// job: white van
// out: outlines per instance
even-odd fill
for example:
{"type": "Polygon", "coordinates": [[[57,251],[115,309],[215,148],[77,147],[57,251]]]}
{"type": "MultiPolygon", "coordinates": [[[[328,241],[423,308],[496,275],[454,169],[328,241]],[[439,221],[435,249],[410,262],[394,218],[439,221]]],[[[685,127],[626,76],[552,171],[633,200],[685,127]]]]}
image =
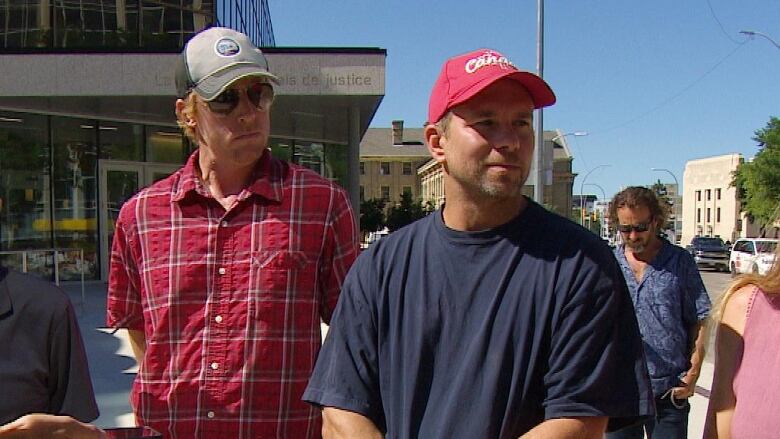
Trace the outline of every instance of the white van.
{"type": "Polygon", "coordinates": [[[772,266],[775,260],[775,253],[778,243],[778,239],[762,238],[741,238],[736,240],[732,248],[729,259],[729,265],[732,275],[744,273],[754,273],[763,275],[767,273],[772,266]]]}

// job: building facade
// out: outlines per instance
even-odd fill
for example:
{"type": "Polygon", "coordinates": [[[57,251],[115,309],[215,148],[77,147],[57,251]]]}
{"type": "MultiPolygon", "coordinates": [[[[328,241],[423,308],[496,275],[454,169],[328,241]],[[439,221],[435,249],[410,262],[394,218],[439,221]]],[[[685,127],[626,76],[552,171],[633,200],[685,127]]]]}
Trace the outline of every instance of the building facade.
{"type": "MultiPolygon", "coordinates": [[[[249,34],[258,45],[274,44],[269,20],[262,11],[265,1],[236,0],[216,3],[208,0],[184,0],[175,3],[128,0],[117,2],[28,0],[16,2],[0,0],[0,116],[0,256],[5,264],[49,276],[55,265],[53,249],[60,250],[58,262],[61,279],[77,279],[83,269],[86,279],[105,279],[114,221],[123,202],[139,189],[179,168],[193,148],[181,134],[175,122],[174,64],[185,42],[197,31],[212,25],[228,25],[249,34]]],[[[275,155],[308,167],[348,188],[353,205],[359,205],[359,144],[384,94],[385,50],[376,48],[264,48],[272,71],[280,80],[272,113],[271,149],[275,155]]]]}
{"type": "Polygon", "coordinates": [[[669,203],[668,219],[668,223],[671,228],[671,233],[675,236],[669,240],[675,243],[680,243],[682,232],[682,226],[683,210],[682,195],[679,191],[678,183],[663,183],[659,180],[654,184],[647,187],[650,189],[656,190],[659,195],[665,196],[669,203]]]}
{"type": "Polygon", "coordinates": [[[371,199],[383,199],[387,201],[386,207],[398,202],[402,193],[407,192],[411,194],[413,201],[422,198],[420,180],[418,176],[418,167],[430,160],[430,155],[424,143],[422,128],[405,128],[402,120],[395,120],[392,128],[369,128],[364,135],[360,145],[360,201],[371,199]]]}
{"type": "MultiPolygon", "coordinates": [[[[573,157],[564,136],[560,131],[544,131],[544,141],[543,162],[546,170],[545,175],[544,204],[551,210],[567,218],[571,216],[573,182],[576,175],[572,173],[572,167],[573,157]]],[[[441,167],[431,158],[417,170],[421,187],[421,197],[424,202],[430,202],[438,207],[443,203],[446,197],[443,181],[443,175],[441,167]]],[[[534,191],[535,165],[533,165],[528,179],[522,189],[522,193],[533,199],[534,191]]]]}
{"type": "Polygon", "coordinates": [[[683,179],[683,200],[681,246],[689,245],[693,237],[700,236],[720,237],[725,241],[734,242],[736,238],[750,232],[742,229],[749,226],[743,222],[736,190],[731,184],[733,173],[743,161],[741,154],[728,154],[688,161],[686,164],[683,179]]]}

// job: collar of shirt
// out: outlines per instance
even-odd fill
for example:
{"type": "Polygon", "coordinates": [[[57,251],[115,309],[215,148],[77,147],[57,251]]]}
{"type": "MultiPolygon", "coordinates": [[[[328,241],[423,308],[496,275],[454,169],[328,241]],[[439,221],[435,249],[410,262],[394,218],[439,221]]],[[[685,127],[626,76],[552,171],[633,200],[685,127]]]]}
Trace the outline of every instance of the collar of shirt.
{"type": "MultiPolygon", "coordinates": [[[[283,193],[282,186],[287,167],[285,163],[273,157],[268,148],[256,165],[248,184],[238,197],[239,202],[254,194],[275,202],[281,202],[283,193]]],[[[177,202],[182,200],[190,194],[196,194],[206,198],[213,198],[201,180],[198,170],[198,162],[199,150],[196,149],[190,156],[180,172],[180,178],[178,186],[173,196],[173,201],[177,202]]]]}
{"type": "Polygon", "coordinates": [[[632,274],[632,270],[625,254],[625,244],[621,244],[614,250],[618,261],[625,274],[626,280],[630,288],[633,284],[637,289],[654,271],[657,271],[665,266],[673,254],[670,243],[666,239],[661,239],[662,245],[655,257],[648,263],[641,281],[636,281],[632,274]]]}

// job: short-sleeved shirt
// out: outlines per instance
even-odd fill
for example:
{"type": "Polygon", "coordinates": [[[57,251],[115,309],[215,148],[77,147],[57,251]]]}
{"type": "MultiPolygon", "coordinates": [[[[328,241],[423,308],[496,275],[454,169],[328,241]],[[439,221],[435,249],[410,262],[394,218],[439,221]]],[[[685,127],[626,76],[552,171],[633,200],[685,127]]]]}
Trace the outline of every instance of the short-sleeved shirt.
{"type": "Polygon", "coordinates": [[[548,418],[595,416],[611,417],[613,429],[653,413],[653,403],[637,325],[622,275],[609,249],[598,238],[573,223],[547,211],[529,200],[529,206],[516,219],[495,229],[478,232],[461,232],[446,228],[440,211],[389,235],[360,256],[348,276],[325,343],[304,399],[317,405],[334,407],[363,414],[393,438],[516,438],[548,418]]]}
{"type": "Polygon", "coordinates": [[[138,423],[157,429],[169,439],[266,437],[299,439],[318,438],[322,426],[319,412],[300,400],[321,345],[320,322],[330,320],[344,277],[359,251],[354,216],[345,191],[312,171],[274,159],[268,150],[258,163],[250,182],[238,196],[235,204],[227,211],[213,198],[198,177],[196,151],[181,170],[138,193],[123,206],[116,225],[109,280],[108,325],[144,331],[147,349],[130,395],[138,423]]]}
{"type": "Polygon", "coordinates": [[[45,413],[70,416],[88,423],[97,418],[99,414],[93,392],[86,355],[78,324],[70,300],[63,291],[46,281],[0,267],[0,363],[0,426],[28,413],[45,413]]]}
{"type": "Polygon", "coordinates": [[[624,274],[634,306],[643,340],[652,385],[655,396],[661,396],[671,388],[679,385],[681,379],[691,367],[690,359],[693,345],[692,329],[699,322],[707,318],[711,307],[710,300],[693,257],[684,249],[662,239],[662,246],[655,258],[647,265],[642,280],[638,283],[625,256],[625,248],[622,244],[615,249],[615,253],[624,274]]]}

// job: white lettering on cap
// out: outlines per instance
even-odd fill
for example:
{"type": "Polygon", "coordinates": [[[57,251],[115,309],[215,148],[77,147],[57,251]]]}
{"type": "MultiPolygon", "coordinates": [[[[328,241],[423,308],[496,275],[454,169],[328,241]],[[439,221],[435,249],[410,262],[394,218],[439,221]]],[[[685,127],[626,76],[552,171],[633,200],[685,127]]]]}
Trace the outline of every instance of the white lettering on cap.
{"type": "Polygon", "coordinates": [[[240,47],[238,43],[232,39],[228,38],[221,38],[215,45],[215,50],[218,55],[225,57],[229,57],[237,55],[240,51],[240,47]]]}
{"type": "Polygon", "coordinates": [[[499,56],[495,53],[491,51],[486,51],[485,53],[475,58],[469,59],[465,64],[465,71],[470,74],[474,73],[481,68],[493,65],[498,65],[500,68],[505,69],[509,68],[516,69],[513,63],[503,56],[499,56]]]}

